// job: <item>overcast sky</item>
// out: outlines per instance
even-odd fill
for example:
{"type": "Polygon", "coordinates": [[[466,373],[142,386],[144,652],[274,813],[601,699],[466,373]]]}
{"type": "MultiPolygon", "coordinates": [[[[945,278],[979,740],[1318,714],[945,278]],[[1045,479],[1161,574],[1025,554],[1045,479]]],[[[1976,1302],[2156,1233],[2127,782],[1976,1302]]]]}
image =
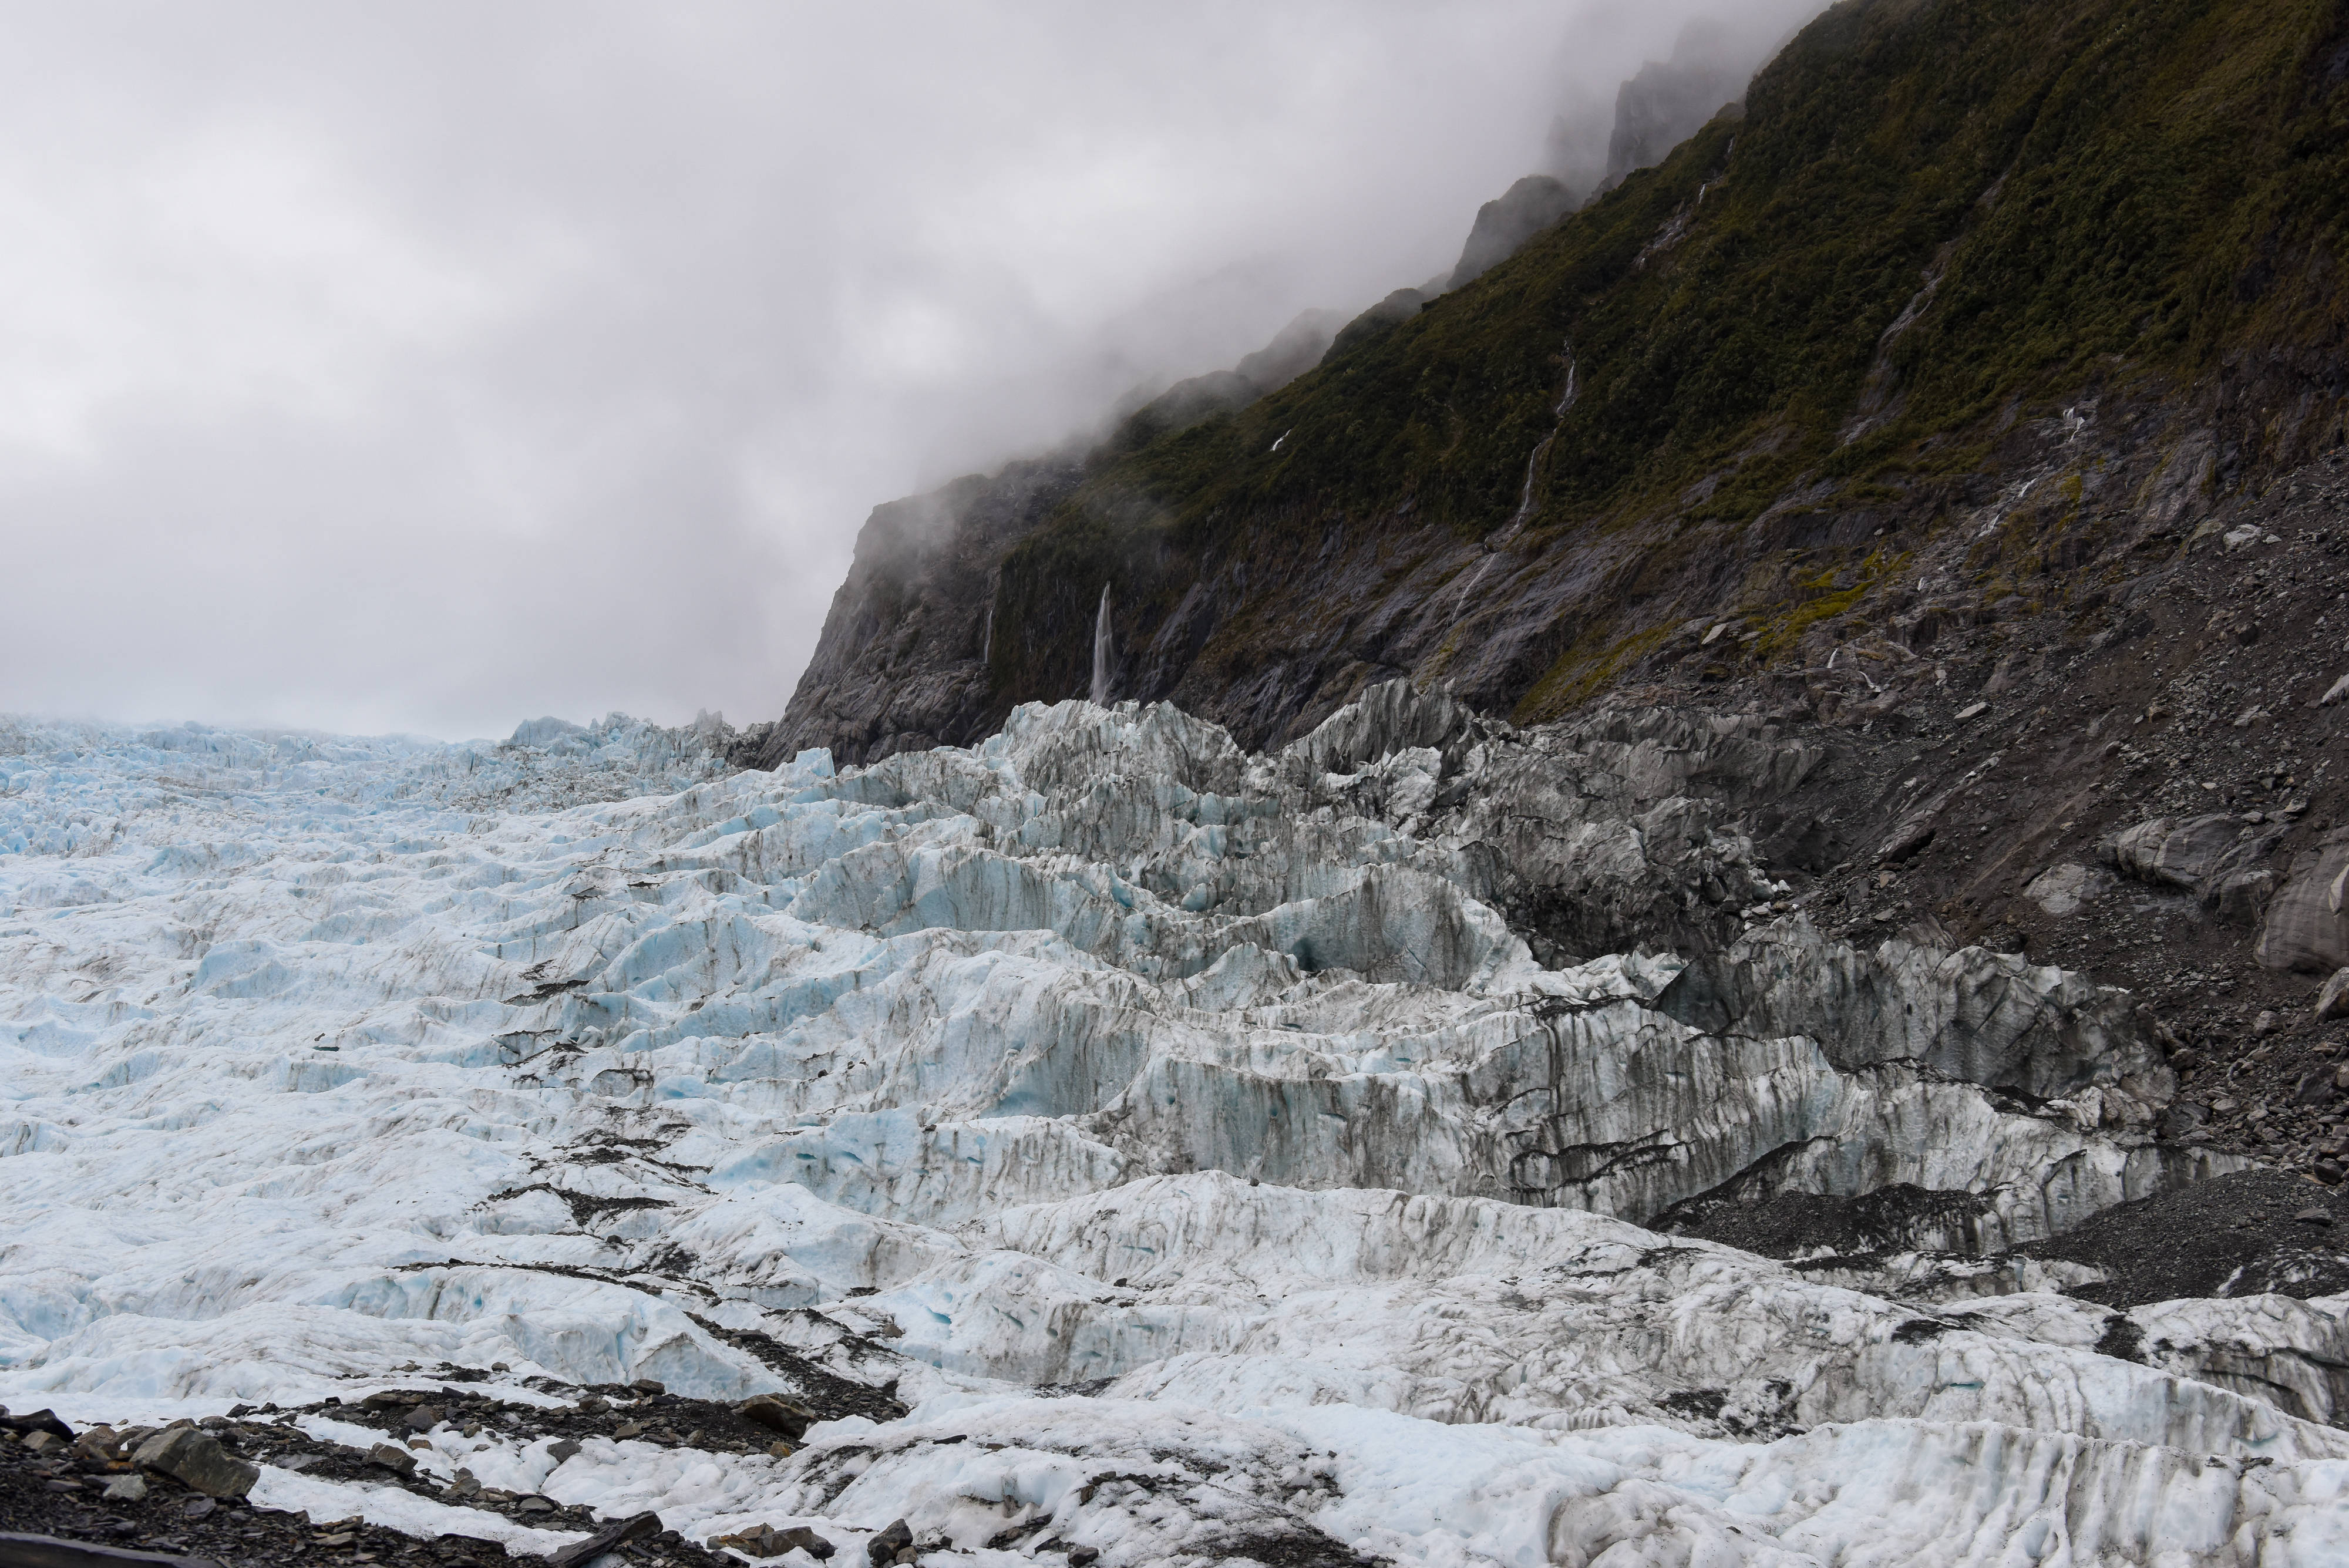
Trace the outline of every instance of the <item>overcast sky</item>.
{"type": "Polygon", "coordinates": [[[781,713],[872,505],[1061,441],[1133,386],[1230,364],[1308,306],[1353,308],[1451,266],[1476,207],[1540,164],[1555,117],[1603,126],[1618,81],[1671,45],[1701,0],[1254,1],[1245,4],[41,4],[0,14],[0,711],[471,736],[546,711],[585,721],[615,708],[676,723],[709,706],[739,723],[781,713]]]}

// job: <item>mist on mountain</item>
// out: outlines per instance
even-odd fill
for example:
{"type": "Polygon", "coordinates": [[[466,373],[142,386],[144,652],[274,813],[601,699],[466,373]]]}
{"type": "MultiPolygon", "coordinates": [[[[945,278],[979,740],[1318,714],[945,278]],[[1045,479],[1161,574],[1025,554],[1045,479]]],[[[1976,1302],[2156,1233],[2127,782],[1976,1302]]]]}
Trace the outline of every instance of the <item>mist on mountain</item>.
{"type": "Polygon", "coordinates": [[[523,713],[774,711],[808,653],[859,524],[875,503],[1097,433],[1110,416],[1187,378],[1236,368],[1307,310],[1352,316],[1395,287],[1451,272],[1478,205],[1547,165],[1546,129],[1559,113],[1610,123],[1618,85],[1659,58],[1711,0],[1432,5],[1316,3],[1131,11],[1061,4],[832,8],[409,5],[375,13],[250,2],[207,9],[110,3],[19,17],[0,70],[1,205],[21,239],[0,262],[0,541],[19,577],[80,590],[25,597],[0,624],[11,708],[496,734],[523,713]],[[108,609],[95,636],[86,594],[102,583],[108,609]]]}

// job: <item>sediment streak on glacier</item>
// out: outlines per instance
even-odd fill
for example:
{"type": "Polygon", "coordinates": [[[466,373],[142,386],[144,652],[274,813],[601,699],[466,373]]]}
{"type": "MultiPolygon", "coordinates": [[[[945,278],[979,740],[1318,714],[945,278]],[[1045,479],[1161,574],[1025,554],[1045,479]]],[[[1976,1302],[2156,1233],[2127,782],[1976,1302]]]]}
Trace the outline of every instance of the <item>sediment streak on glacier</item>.
{"type": "MultiPolygon", "coordinates": [[[[1809,929],[1689,777],[1736,753],[1757,781],[1806,764],[1761,736],[1665,719],[1526,735],[1388,687],[1271,758],[1163,706],[1027,708],[980,748],[903,755],[840,777],[820,753],[775,773],[729,774],[688,734],[616,722],[537,747],[0,723],[1,1401],[122,1420],[364,1393],[443,1362],[583,1384],[647,1376],[713,1398],[792,1386],[733,1335],[755,1329],[852,1381],[894,1385],[909,1416],[829,1422],[785,1461],[591,1439],[577,1454],[439,1432],[422,1465],[616,1511],[649,1507],[688,1534],[808,1521],[847,1543],[900,1516],[976,1563],[1090,1544],[1112,1565],[1354,1550],[1409,1563],[2327,1563],[2349,1560],[2349,1438],[2330,1426],[2345,1303],[2265,1297],[2138,1309],[2157,1366],[2097,1354],[2115,1315],[2017,1264],[1957,1283],[1910,1256],[1841,1289],[1800,1270],[1633,1222],[1717,1190],[1852,1192],[1900,1182],[1976,1196],[1992,1239],[2026,1239],[2194,1171],[2148,1136],[2168,1082],[2115,994],[1999,954],[1837,948],[1809,929]],[[1599,935],[1635,918],[1730,933],[1686,951],[1536,960],[1498,908],[1547,898],[1599,935]]],[[[328,1483],[270,1469],[256,1496],[295,1508],[328,1483]]],[[[400,1492],[367,1503],[390,1523],[450,1529],[400,1492]]]]}

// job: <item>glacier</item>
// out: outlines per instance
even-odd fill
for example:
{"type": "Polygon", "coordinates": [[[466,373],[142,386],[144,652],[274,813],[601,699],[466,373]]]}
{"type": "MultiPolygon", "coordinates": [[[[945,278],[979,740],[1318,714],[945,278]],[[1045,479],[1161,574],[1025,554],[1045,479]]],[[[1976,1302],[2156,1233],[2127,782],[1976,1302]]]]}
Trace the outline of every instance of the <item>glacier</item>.
{"type": "MultiPolygon", "coordinates": [[[[2241,1163],[2155,1136],[2172,1083],[2125,994],[2013,956],[1899,935],[1861,950],[1824,938],[1737,824],[1818,759],[1762,720],[1625,711],[1524,732],[1396,682],[1270,755],[1165,705],[1030,705],[980,746],[736,772],[697,731],[537,722],[503,744],[0,721],[0,1404],[121,1425],[282,1405],[316,1436],[365,1446],[378,1435],[317,1409],[455,1367],[522,1406],[643,1377],[703,1399],[808,1394],[811,1376],[872,1392],[784,1456],[435,1430],[417,1451],[424,1471],[662,1520],[691,1538],[805,1523],[851,1550],[903,1518],[931,1562],[1554,1563],[2333,1563],[2349,1560],[2349,1300],[2262,1295],[2112,1310],[2063,1293],[2094,1271],[2003,1252],[2111,1206],[2241,1163]],[[1776,1262],[1670,1231],[1692,1204],[1910,1191],[1957,1196],[1868,1255],[1776,1262]]],[[[264,1465],[256,1503],[548,1549],[572,1537],[453,1502],[264,1465]]]]}

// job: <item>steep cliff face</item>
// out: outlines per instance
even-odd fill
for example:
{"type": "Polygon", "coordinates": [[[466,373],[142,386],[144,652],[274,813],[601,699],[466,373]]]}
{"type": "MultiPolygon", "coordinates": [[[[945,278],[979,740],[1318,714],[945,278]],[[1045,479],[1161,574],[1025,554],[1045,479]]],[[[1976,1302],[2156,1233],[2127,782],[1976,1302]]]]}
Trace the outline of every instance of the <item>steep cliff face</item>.
{"type": "Polygon", "coordinates": [[[1702,129],[1724,105],[1741,100],[1754,68],[1740,38],[1723,23],[1697,23],[1684,32],[1669,59],[1649,61],[1619,88],[1607,150],[1603,189],[1610,189],[1633,171],[1661,163],[1685,140],[1702,129]]]}
{"type": "Polygon", "coordinates": [[[1574,192],[1562,182],[1547,175],[1529,175],[1513,184],[1504,195],[1480,208],[1459,261],[1442,292],[1461,289],[1521,250],[1527,242],[1579,205],[1574,192]]]}
{"type": "MultiPolygon", "coordinates": [[[[1315,369],[1346,325],[1339,312],[1305,311],[1235,369],[1179,381],[1124,420],[1105,452],[1011,464],[991,476],[968,476],[937,492],[877,507],[860,533],[851,572],[833,597],[822,638],[781,721],[755,728],[736,748],[739,761],[771,768],[810,747],[827,748],[848,763],[875,760],[904,751],[968,742],[991,732],[1016,702],[995,674],[994,636],[1003,566],[1013,545],[1046,526],[1112,450],[1132,450],[1246,407],[1315,369]]],[[[1523,224],[1524,211],[1486,225],[1485,250],[1500,246],[1504,231],[1523,224]]]]}
{"type": "Polygon", "coordinates": [[[750,732],[744,758],[770,767],[808,747],[826,747],[846,760],[877,759],[898,752],[967,742],[992,729],[1012,704],[995,691],[992,653],[995,605],[1004,556],[1079,489],[1086,471],[1080,460],[1015,464],[991,477],[961,480],[936,493],[877,507],[860,534],[851,572],[834,596],[822,639],[780,724],[750,732]]]}

